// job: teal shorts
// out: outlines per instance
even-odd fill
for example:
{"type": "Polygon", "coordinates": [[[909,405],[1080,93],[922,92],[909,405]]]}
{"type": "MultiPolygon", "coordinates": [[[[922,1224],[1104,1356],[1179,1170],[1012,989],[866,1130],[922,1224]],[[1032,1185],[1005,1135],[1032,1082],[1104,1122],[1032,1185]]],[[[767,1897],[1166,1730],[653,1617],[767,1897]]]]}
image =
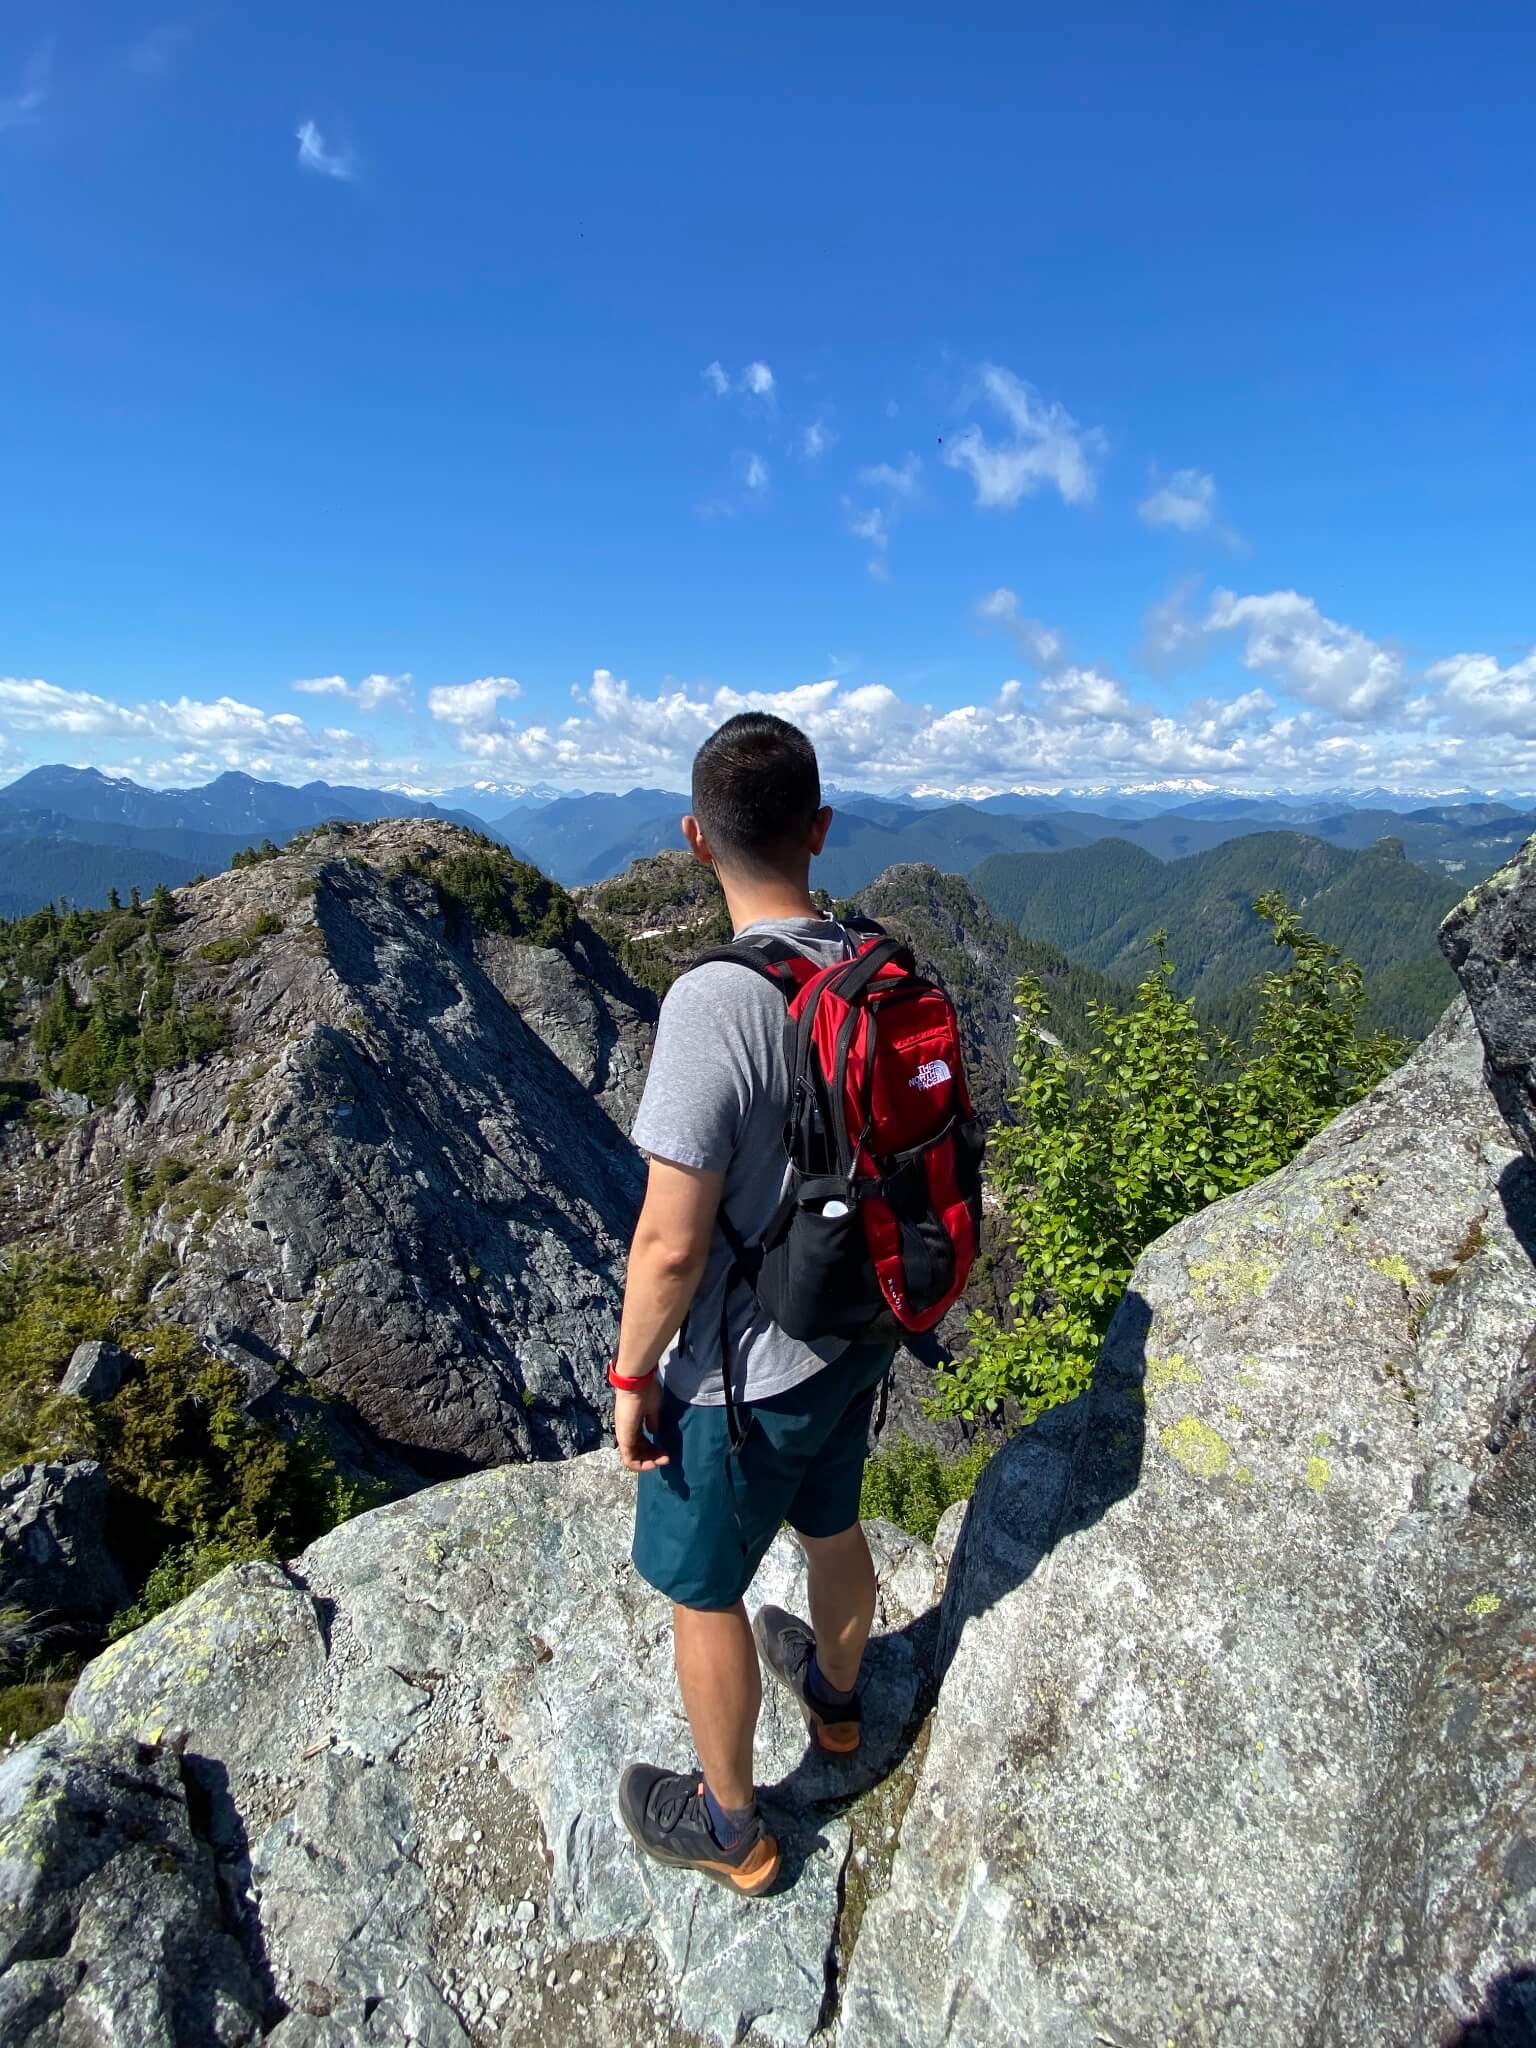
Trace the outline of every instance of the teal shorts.
{"type": "Polygon", "coordinates": [[[871,1418],[879,1387],[892,1363],[895,1347],[886,1342],[854,1346],[839,1360],[783,1394],[752,1402],[739,1411],[748,1436],[739,1454],[731,1459],[725,1407],[685,1404],[664,1393],[658,1443],[671,1462],[639,1475],[633,1561],[642,1578],[678,1604],[705,1610],[729,1609],[743,1596],[781,1524],[814,1538],[839,1534],[857,1522],[871,1418]]]}

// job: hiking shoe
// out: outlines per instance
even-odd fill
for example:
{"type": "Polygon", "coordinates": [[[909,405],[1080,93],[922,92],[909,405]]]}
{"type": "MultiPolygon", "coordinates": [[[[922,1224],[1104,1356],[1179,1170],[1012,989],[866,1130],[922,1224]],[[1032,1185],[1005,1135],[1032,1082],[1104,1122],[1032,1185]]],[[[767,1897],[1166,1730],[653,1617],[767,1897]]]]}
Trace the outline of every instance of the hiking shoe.
{"type": "Polygon", "coordinates": [[[769,1888],[779,1873],[781,1858],[778,1844],[756,1812],[741,1828],[736,1843],[728,1849],[719,1844],[710,1826],[702,1792],[702,1780],[695,1774],[670,1773],[641,1762],[626,1766],[619,1785],[619,1813],[638,1848],[659,1863],[682,1870],[695,1870],[740,1895],[757,1896],[769,1888]]]}
{"type": "Polygon", "coordinates": [[[808,1676],[815,1647],[815,1637],[806,1625],[780,1608],[766,1604],[756,1616],[753,1633],[762,1660],[796,1699],[814,1745],[826,1753],[847,1758],[859,1749],[861,1738],[861,1705],[857,1695],[845,1705],[827,1709],[817,1704],[808,1688],[808,1676]]]}

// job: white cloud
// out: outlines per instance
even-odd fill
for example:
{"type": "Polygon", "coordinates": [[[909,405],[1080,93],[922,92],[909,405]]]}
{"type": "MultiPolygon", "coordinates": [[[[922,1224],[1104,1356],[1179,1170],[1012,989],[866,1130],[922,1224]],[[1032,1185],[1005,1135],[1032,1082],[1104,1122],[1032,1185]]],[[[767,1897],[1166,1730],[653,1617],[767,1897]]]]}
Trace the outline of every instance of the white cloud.
{"type": "Polygon", "coordinates": [[[918,489],[922,466],[920,458],[914,453],[909,453],[899,468],[884,462],[862,468],[859,473],[861,482],[873,488],[882,489],[899,498],[912,498],[918,489]]]}
{"type": "Polygon", "coordinates": [[[989,624],[1003,625],[1011,631],[1035,666],[1046,670],[1059,661],[1064,651],[1063,637],[1037,619],[1022,613],[1017,595],[1011,588],[999,587],[981,598],[975,608],[977,617],[989,624]]]}
{"type": "Polygon", "coordinates": [[[1447,711],[1478,732],[1511,734],[1527,740],[1536,739],[1536,647],[1528,656],[1504,668],[1493,655],[1462,652],[1428,668],[1426,679],[1442,688],[1447,711]]]}
{"type": "Polygon", "coordinates": [[[1290,693],[1351,720],[1370,718],[1403,695],[1404,675],[1399,657],[1355,629],[1325,617],[1311,598],[1286,590],[1241,597],[1228,590],[1216,590],[1204,622],[1205,633],[1242,632],[1244,667],[1269,675],[1290,693]]]}
{"type": "Polygon", "coordinates": [[[761,493],[767,489],[769,482],[769,473],[767,465],[760,455],[752,452],[746,459],[743,477],[746,489],[754,493],[761,493]]]}
{"type": "Polygon", "coordinates": [[[1044,679],[1040,685],[1041,694],[1062,718],[1075,721],[1088,718],[1105,719],[1129,718],[1132,714],[1131,702],[1120,684],[1113,678],[1093,668],[1070,668],[1044,679]]]}
{"type": "Polygon", "coordinates": [[[43,680],[0,677],[0,711],[7,727],[16,732],[50,732],[68,735],[122,738],[153,734],[153,726],[145,710],[129,708],[94,693],[64,689],[43,680]]]}
{"type": "Polygon", "coordinates": [[[297,163],[301,169],[342,181],[351,181],[356,175],[355,156],[349,149],[332,149],[313,120],[305,120],[296,131],[298,144],[297,163]]]}
{"type": "Polygon", "coordinates": [[[44,41],[36,47],[23,65],[15,91],[0,98],[0,132],[24,126],[35,121],[49,94],[52,72],[52,44],[44,41]]]}
{"type": "Polygon", "coordinates": [[[365,713],[375,711],[388,704],[404,707],[409,701],[411,679],[409,675],[369,674],[353,685],[339,675],[300,679],[291,686],[299,694],[337,697],[352,704],[365,713]]]}
{"type": "Polygon", "coordinates": [[[971,475],[979,506],[1010,508],[1045,484],[1054,485],[1065,502],[1075,504],[1091,502],[1096,490],[1095,464],[1108,444],[1098,428],[1084,429],[1057,401],[1047,401],[1004,366],[986,364],[980,372],[980,389],[1012,427],[1011,439],[990,443],[978,425],[970,424],[945,444],[944,462],[971,475]]]}
{"type": "Polygon", "coordinates": [[[499,705],[503,701],[513,701],[521,695],[521,686],[514,678],[493,676],[478,679],[464,684],[433,687],[428,694],[429,712],[434,719],[467,732],[482,732],[490,730],[500,723],[499,705]]]}
{"type": "Polygon", "coordinates": [[[735,390],[745,395],[770,400],[774,397],[776,385],[772,369],[764,362],[755,359],[743,369],[734,380],[720,362],[716,360],[706,365],[700,375],[714,396],[723,398],[735,390]]]}
{"type": "Polygon", "coordinates": [[[832,444],[833,438],[822,420],[818,418],[810,423],[803,431],[801,438],[801,453],[806,462],[815,462],[832,444]]]}
{"type": "Polygon", "coordinates": [[[1198,531],[1210,525],[1215,513],[1216,489],[1213,476],[1192,468],[1178,470],[1137,506],[1139,516],[1149,525],[1170,527],[1186,532],[1198,531]]]}
{"type": "Polygon", "coordinates": [[[845,500],[849,530],[854,536],[883,551],[888,547],[890,535],[888,514],[879,508],[861,509],[845,500]]]}

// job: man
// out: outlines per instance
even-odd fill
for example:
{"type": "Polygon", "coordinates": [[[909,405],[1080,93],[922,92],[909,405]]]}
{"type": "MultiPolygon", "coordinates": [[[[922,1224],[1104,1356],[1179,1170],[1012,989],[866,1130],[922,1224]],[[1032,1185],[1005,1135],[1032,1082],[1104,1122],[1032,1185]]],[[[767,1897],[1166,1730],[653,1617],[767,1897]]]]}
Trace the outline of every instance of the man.
{"type": "MultiPolygon", "coordinates": [[[[665,1865],[696,1870],[745,1895],[770,1888],[781,1856],[756,1807],[752,1745],[762,1696],[758,1654],[796,1699],[814,1742],[832,1754],[852,1754],[859,1742],[858,1674],[875,1607],[876,1575],[857,1515],[872,1407],[894,1354],[890,1342],[809,1346],[790,1339],[762,1312],[747,1285],[730,1285],[731,1252],[717,1218],[721,1209],[747,1244],[758,1242],[782,1195],[789,1086],[783,997],[771,982],[737,963],[708,961],[681,977],[666,997],[633,1140],[650,1158],[647,1192],[632,1244],[615,1366],[615,1430],[622,1462],[639,1476],[633,1559],[642,1576],[672,1600],[677,1673],[701,1768],[683,1773],[632,1762],[620,1780],[620,1811],[639,1848],[665,1865]],[[810,1625],[769,1606],[750,1627],[742,1599],[773,1536],[787,1520],[808,1556],[810,1625]],[[731,1455],[722,1373],[722,1306],[734,1396],[748,1425],[745,1443],[731,1455]]],[[[791,724],[750,712],[724,723],[697,753],[684,832],[694,855],[718,873],[738,941],[772,933],[823,966],[852,956],[857,944],[811,902],[808,871],[830,828],[812,744],[791,724]]]]}

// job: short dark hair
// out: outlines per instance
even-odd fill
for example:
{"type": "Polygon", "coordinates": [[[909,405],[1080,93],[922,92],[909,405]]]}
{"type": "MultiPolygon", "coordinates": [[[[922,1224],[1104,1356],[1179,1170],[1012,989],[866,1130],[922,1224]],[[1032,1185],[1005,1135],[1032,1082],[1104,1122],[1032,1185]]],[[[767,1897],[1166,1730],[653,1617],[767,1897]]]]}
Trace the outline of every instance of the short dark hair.
{"type": "Polygon", "coordinates": [[[715,854],[727,864],[758,871],[777,867],[798,845],[822,806],[816,751],[805,734],[789,722],[761,711],[737,714],[720,726],[699,749],[692,767],[692,807],[715,854]]]}

